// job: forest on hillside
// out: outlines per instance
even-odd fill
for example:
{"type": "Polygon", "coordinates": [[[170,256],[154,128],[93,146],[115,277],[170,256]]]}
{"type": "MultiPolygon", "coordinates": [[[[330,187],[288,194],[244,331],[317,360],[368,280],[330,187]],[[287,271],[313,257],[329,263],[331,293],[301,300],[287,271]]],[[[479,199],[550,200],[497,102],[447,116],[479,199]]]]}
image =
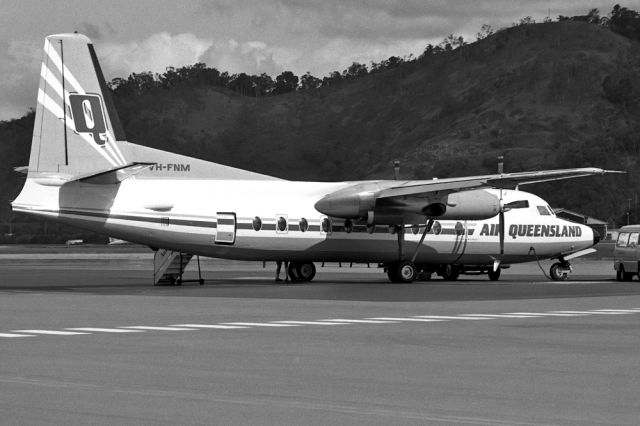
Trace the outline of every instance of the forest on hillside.
{"type": "MultiPolygon", "coordinates": [[[[288,71],[273,78],[265,74],[257,76],[224,73],[203,64],[167,69],[164,74],[138,73],[108,82],[128,138],[132,142],[285,178],[306,180],[392,178],[391,161],[400,159],[402,178],[419,179],[495,172],[497,155],[504,155],[506,171],[592,166],[630,171],[625,177],[608,177],[523,188],[547,198],[553,206],[572,209],[618,224],[626,223],[628,210],[631,222],[640,222],[637,193],[640,188],[640,17],[635,11],[616,5],[606,17],[594,8],[582,16],[550,18],[539,24],[527,16],[509,28],[495,30],[485,24],[472,43],[452,34],[437,45],[427,45],[421,55],[391,58],[368,66],[356,63],[321,79],[308,74],[299,77],[288,71]]],[[[102,242],[105,238],[11,213],[9,202],[19,191],[24,177],[12,171],[14,167],[27,165],[34,115],[30,113],[18,119],[0,122],[0,153],[6,160],[0,171],[0,242],[60,242],[76,238],[102,242]]]]}

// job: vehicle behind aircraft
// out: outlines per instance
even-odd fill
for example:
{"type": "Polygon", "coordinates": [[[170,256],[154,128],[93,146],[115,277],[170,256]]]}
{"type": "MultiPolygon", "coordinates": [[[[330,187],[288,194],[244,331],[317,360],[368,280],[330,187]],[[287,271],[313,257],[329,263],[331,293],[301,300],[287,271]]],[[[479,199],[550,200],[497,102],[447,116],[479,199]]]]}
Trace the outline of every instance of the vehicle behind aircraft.
{"type": "Polygon", "coordinates": [[[315,277],[315,262],[354,262],[377,263],[393,282],[413,282],[421,271],[455,281],[461,273],[487,274],[494,281],[509,264],[544,259],[556,259],[549,272],[554,279],[565,279],[570,269],[569,259],[589,253],[600,237],[588,227],[558,219],[545,201],[535,195],[519,190],[521,185],[609,173],[597,167],[497,174],[416,181],[383,180],[346,182],[294,182],[130,143],[125,137],[91,41],[81,34],[63,34],[46,37],[30,158],[25,185],[17,199],[12,202],[13,210],[72,225],[119,239],[146,245],[155,250],[154,281],[181,282],[184,269],[193,255],[256,261],[289,261],[292,277],[307,282],[315,277]]]}
{"type": "Polygon", "coordinates": [[[623,226],[619,231],[614,250],[614,268],[616,271],[616,277],[618,281],[631,281],[633,277],[638,275],[640,262],[640,225],[631,225],[623,226]]]}

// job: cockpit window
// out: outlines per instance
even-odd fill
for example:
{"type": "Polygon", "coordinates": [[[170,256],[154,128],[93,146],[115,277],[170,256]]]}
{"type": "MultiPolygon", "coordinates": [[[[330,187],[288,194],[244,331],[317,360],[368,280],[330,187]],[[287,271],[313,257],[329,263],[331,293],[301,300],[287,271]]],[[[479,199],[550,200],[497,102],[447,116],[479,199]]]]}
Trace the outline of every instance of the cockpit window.
{"type": "Polygon", "coordinates": [[[546,206],[537,206],[537,209],[540,215],[550,215],[550,213],[546,206]]]}

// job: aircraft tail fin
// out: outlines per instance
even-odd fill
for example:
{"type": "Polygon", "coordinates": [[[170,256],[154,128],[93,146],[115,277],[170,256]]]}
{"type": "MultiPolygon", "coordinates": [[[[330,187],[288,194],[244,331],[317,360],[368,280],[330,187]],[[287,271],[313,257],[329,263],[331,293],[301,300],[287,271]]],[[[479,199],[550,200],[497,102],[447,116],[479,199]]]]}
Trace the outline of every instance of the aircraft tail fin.
{"type": "Polygon", "coordinates": [[[28,169],[28,174],[45,175],[56,175],[63,179],[80,176],[125,166],[132,160],[128,158],[128,144],[90,39],[80,34],[60,34],[48,36],[45,41],[31,151],[28,169]]]}

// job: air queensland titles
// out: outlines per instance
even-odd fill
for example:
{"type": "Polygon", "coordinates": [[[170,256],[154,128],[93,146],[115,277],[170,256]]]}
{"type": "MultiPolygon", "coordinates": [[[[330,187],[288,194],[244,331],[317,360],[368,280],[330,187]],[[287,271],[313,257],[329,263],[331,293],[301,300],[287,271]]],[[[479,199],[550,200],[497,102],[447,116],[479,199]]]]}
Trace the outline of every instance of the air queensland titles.
{"type": "MultiPolygon", "coordinates": [[[[580,237],[582,234],[582,230],[580,226],[568,225],[556,225],[534,224],[512,224],[508,226],[507,234],[514,239],[518,237],[580,237]]],[[[499,236],[499,228],[498,224],[484,224],[480,232],[480,236],[499,236]]]]}

